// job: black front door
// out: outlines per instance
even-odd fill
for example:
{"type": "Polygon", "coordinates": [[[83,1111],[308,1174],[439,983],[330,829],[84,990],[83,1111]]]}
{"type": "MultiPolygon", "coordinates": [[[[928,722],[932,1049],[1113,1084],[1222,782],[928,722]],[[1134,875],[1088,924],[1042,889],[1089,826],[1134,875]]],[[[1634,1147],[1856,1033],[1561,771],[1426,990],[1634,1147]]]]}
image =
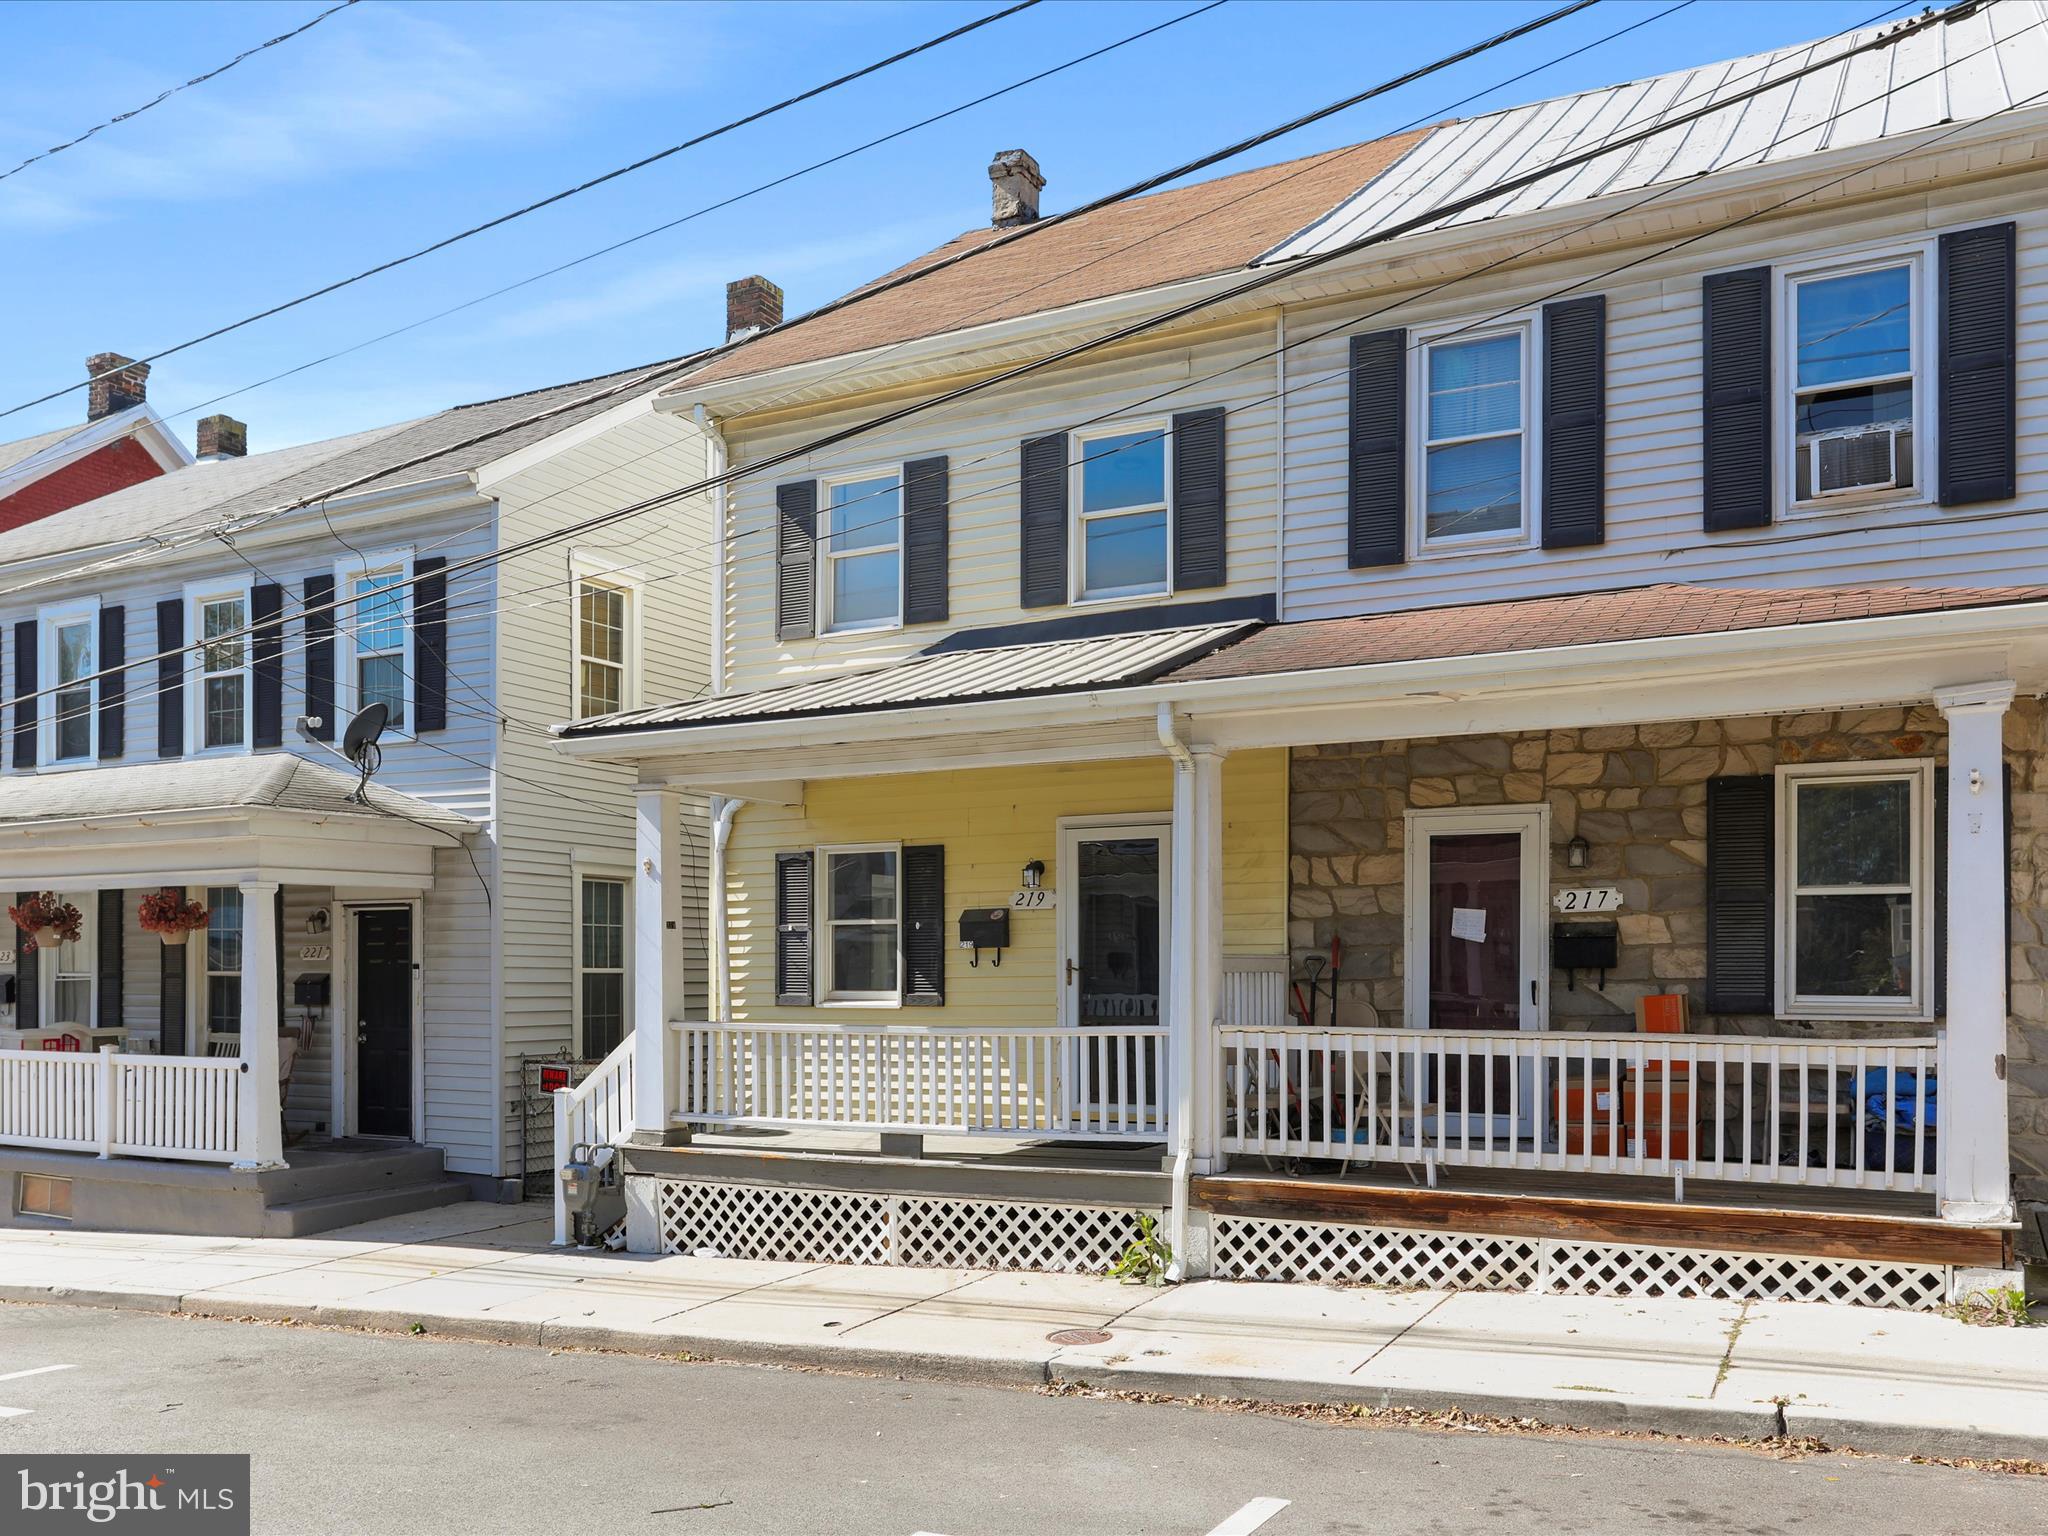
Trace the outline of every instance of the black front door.
{"type": "Polygon", "coordinates": [[[409,1137],[412,1132],[412,1027],[413,969],[412,914],[406,909],[365,910],[356,914],[356,945],[357,1131],[363,1135],[409,1137]]]}

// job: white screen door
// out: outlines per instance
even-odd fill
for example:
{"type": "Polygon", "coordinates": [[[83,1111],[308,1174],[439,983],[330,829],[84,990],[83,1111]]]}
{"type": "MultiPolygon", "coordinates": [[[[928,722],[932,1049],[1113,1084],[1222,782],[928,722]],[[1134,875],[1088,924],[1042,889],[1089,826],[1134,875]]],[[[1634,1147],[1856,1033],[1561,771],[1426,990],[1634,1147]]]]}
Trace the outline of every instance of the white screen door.
{"type": "Polygon", "coordinates": [[[1157,1041],[1104,1038],[1108,1031],[1156,1028],[1164,1023],[1168,962],[1170,823],[1137,821],[1063,826],[1059,878],[1061,1023],[1077,1032],[1062,1073],[1076,1132],[1103,1130],[1116,1125],[1119,1106],[1127,1118],[1141,1107],[1155,1112],[1166,1090],[1160,1079],[1165,1056],[1157,1041]]]}

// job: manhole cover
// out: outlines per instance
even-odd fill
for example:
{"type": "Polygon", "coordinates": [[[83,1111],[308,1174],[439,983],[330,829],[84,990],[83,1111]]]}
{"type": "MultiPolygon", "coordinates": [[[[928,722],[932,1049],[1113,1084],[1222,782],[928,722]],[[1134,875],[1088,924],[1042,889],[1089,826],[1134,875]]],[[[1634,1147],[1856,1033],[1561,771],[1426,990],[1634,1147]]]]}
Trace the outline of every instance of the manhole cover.
{"type": "Polygon", "coordinates": [[[1092,1345],[1107,1342],[1111,1339],[1111,1333],[1097,1329],[1066,1329],[1053,1332],[1047,1336],[1049,1342],[1064,1346],[1092,1345]]]}

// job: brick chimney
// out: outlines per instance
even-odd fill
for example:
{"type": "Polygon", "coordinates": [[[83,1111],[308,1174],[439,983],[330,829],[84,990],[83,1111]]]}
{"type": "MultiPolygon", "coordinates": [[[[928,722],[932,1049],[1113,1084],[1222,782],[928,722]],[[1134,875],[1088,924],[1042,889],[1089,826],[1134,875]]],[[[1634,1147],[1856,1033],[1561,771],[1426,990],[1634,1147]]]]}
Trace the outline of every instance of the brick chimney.
{"type": "Polygon", "coordinates": [[[247,424],[225,414],[217,414],[199,420],[196,426],[197,458],[202,461],[215,461],[245,457],[247,452],[247,424]]]}
{"type": "Polygon", "coordinates": [[[784,297],[782,290],[763,276],[753,275],[727,284],[727,341],[731,342],[773,328],[781,323],[783,317],[784,297]]]}
{"type": "Polygon", "coordinates": [[[141,404],[146,400],[146,383],[151,367],[119,354],[110,352],[91,356],[85,362],[91,381],[89,388],[88,421],[94,421],[141,404]]]}
{"type": "Polygon", "coordinates": [[[1014,149],[997,152],[988,170],[992,188],[992,226],[1001,230],[1035,222],[1039,216],[1039,195],[1046,183],[1036,159],[1024,149],[1014,149]]]}

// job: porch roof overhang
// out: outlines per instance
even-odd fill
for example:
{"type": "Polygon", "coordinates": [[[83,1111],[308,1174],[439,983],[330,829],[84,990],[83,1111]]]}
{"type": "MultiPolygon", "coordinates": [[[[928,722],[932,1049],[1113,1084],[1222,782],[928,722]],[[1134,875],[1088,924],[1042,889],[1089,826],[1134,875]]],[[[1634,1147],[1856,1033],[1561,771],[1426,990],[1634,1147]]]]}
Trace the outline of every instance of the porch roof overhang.
{"type": "Polygon", "coordinates": [[[53,887],[75,890],[233,884],[250,880],[382,890],[424,890],[432,885],[434,851],[456,845],[478,825],[466,817],[378,785],[369,786],[363,804],[352,800],[356,782],[347,774],[284,752],[63,771],[10,779],[0,794],[0,890],[53,887]]]}
{"type": "Polygon", "coordinates": [[[1047,695],[897,703],[834,714],[811,711],[619,725],[562,737],[566,753],[638,764],[642,784],[789,801],[801,797],[801,781],[966,766],[1079,761],[1160,753],[1159,712],[1170,711],[1185,737],[1228,750],[1925,703],[1945,688],[2009,679],[2025,693],[2048,690],[2048,588],[1894,588],[1763,590],[1672,585],[1564,598],[1529,599],[1247,628],[1228,643],[1156,676],[1047,695]]]}

